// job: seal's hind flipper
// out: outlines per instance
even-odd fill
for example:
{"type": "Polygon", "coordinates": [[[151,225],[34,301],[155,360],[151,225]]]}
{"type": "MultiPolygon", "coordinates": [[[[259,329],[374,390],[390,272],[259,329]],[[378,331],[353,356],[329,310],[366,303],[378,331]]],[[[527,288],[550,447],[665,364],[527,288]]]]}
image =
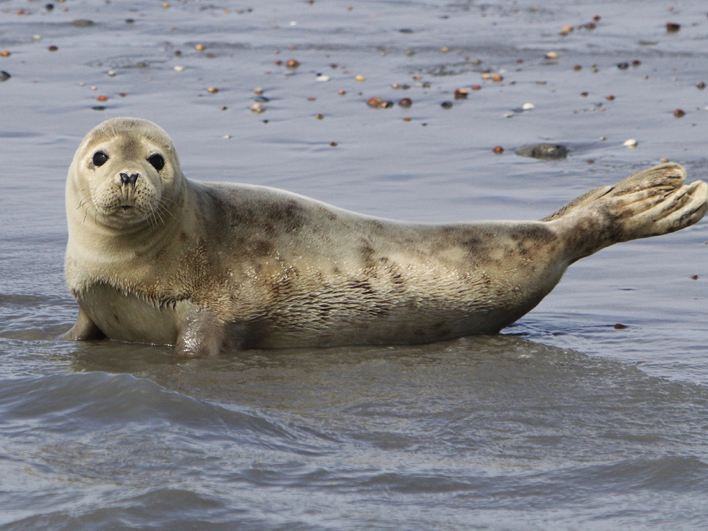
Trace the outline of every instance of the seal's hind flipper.
{"type": "Polygon", "coordinates": [[[708,212],[708,185],[701,180],[685,186],[686,172],[681,164],[667,163],[644,170],[625,179],[614,186],[598,188],[574,200],[543,221],[555,223],[568,240],[568,252],[572,262],[615,243],[665,234],[685,228],[699,221],[708,212]]]}

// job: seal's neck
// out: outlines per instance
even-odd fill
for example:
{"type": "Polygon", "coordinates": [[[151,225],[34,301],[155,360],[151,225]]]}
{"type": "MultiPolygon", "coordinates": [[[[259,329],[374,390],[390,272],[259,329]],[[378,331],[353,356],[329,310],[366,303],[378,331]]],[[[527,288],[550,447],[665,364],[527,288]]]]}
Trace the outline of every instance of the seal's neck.
{"type": "Polygon", "coordinates": [[[184,246],[177,241],[185,235],[194,233],[195,222],[193,190],[185,178],[176,192],[172,194],[169,207],[162,210],[160,215],[133,225],[120,226],[114,223],[101,223],[100,215],[80,206],[81,198],[67,185],[67,216],[69,237],[66,256],[66,274],[69,285],[73,289],[94,281],[105,281],[114,285],[113,279],[124,279],[129,285],[148,275],[154,275],[153,269],[161,267],[166,275],[178,263],[184,246]]]}

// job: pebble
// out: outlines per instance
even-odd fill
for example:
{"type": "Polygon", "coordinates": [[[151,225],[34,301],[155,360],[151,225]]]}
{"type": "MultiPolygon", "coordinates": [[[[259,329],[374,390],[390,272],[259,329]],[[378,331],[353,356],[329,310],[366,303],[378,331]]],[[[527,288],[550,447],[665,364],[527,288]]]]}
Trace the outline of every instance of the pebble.
{"type": "Polygon", "coordinates": [[[366,79],[366,77],[362,75],[358,75],[354,77],[357,82],[364,82],[366,79]]]}
{"type": "Polygon", "coordinates": [[[367,101],[367,105],[373,108],[381,108],[384,103],[383,99],[379,97],[372,97],[367,101]]]}
{"type": "Polygon", "coordinates": [[[317,82],[318,81],[323,82],[327,82],[331,80],[330,76],[329,76],[321,74],[316,77],[317,82]]]}
{"type": "Polygon", "coordinates": [[[627,329],[628,327],[629,326],[619,323],[618,323],[614,325],[615,330],[616,329],[627,329]]]}
{"type": "Polygon", "coordinates": [[[673,114],[676,118],[680,118],[685,116],[686,113],[681,109],[676,109],[673,113],[673,114]]]}
{"type": "Polygon", "coordinates": [[[100,95],[96,97],[96,100],[99,101],[104,102],[108,100],[108,97],[104,95],[100,95]]]}
{"type": "Polygon", "coordinates": [[[93,26],[94,24],[93,20],[83,19],[72,20],[72,25],[76,27],[86,27],[93,26]]]}
{"type": "Polygon", "coordinates": [[[258,95],[262,95],[264,92],[264,90],[262,88],[258,87],[254,89],[253,92],[258,95]]]}
{"type": "Polygon", "coordinates": [[[207,90],[208,93],[214,94],[219,92],[219,89],[216,87],[210,86],[212,87],[208,87],[207,90]]]}
{"type": "Polygon", "coordinates": [[[677,32],[681,29],[681,25],[677,23],[669,22],[666,24],[667,32],[669,33],[673,33],[677,32]]]}
{"type": "Polygon", "coordinates": [[[411,99],[409,98],[403,98],[398,102],[399,106],[404,107],[402,108],[407,108],[411,107],[413,103],[411,99]]]}
{"type": "Polygon", "coordinates": [[[617,66],[619,69],[624,70],[628,69],[630,65],[629,64],[628,62],[621,62],[623,63],[618,63],[617,66]]]}
{"type": "Polygon", "coordinates": [[[201,44],[196,44],[195,47],[196,51],[201,52],[202,52],[207,49],[205,45],[200,43],[201,44]]]}
{"type": "Polygon", "coordinates": [[[468,95],[469,91],[468,89],[464,88],[457,88],[459,89],[455,89],[454,93],[455,99],[466,99],[468,95]]]}
{"type": "Polygon", "coordinates": [[[258,114],[265,112],[266,108],[262,103],[257,102],[251,105],[250,109],[253,113],[258,114]]]}
{"type": "Polygon", "coordinates": [[[476,90],[481,90],[481,86],[479,85],[472,85],[471,88],[473,90],[478,91],[476,90]]]}
{"type": "Polygon", "coordinates": [[[109,70],[107,73],[107,76],[112,77],[113,77],[117,76],[117,72],[113,70],[109,70]]]}
{"type": "Polygon", "coordinates": [[[315,117],[319,120],[321,120],[325,118],[324,114],[316,114],[315,117]]]}
{"type": "Polygon", "coordinates": [[[172,68],[177,72],[181,72],[184,71],[185,67],[181,65],[176,65],[172,68]]]}
{"type": "Polygon", "coordinates": [[[340,89],[339,91],[338,89],[338,94],[344,96],[342,95],[346,95],[346,90],[340,89]]]}
{"type": "Polygon", "coordinates": [[[698,280],[699,278],[699,276],[694,274],[693,276],[692,274],[690,278],[693,280],[698,280]]]}
{"type": "Polygon", "coordinates": [[[103,106],[93,106],[91,110],[102,111],[106,110],[107,107],[103,106]]]}
{"type": "Polygon", "coordinates": [[[58,51],[58,47],[54,45],[52,45],[48,47],[48,49],[51,53],[52,52],[58,51]]]}
{"type": "Polygon", "coordinates": [[[445,101],[441,103],[441,107],[445,109],[449,109],[453,107],[453,102],[451,101],[445,101]]]}
{"type": "Polygon", "coordinates": [[[607,95],[606,98],[608,101],[613,101],[615,100],[615,96],[613,95],[607,95]]]}
{"type": "Polygon", "coordinates": [[[286,67],[290,69],[295,69],[299,67],[300,66],[300,62],[294,59],[291,59],[286,62],[286,67]]]}
{"type": "Polygon", "coordinates": [[[559,160],[567,158],[568,150],[565,146],[558,144],[537,144],[535,145],[523,146],[515,151],[516,155],[527,157],[544,160],[559,160]]]}
{"type": "Polygon", "coordinates": [[[662,157],[660,160],[661,163],[668,163],[669,161],[669,159],[665,157],[662,157]]]}
{"type": "Polygon", "coordinates": [[[0,57],[8,57],[12,54],[7,50],[1,50],[0,53],[0,57]]]}
{"type": "Polygon", "coordinates": [[[638,144],[637,140],[633,139],[628,139],[622,144],[626,147],[631,148],[635,148],[639,145],[638,144]]]}
{"type": "Polygon", "coordinates": [[[412,120],[412,118],[410,117],[405,117],[404,116],[403,121],[407,122],[411,122],[412,120]]]}
{"type": "Polygon", "coordinates": [[[493,148],[493,152],[496,154],[501,154],[505,151],[504,150],[501,146],[497,146],[493,148]]]}
{"type": "Polygon", "coordinates": [[[493,82],[500,82],[504,79],[502,75],[498,74],[494,74],[491,79],[492,79],[493,82]]]}
{"type": "Polygon", "coordinates": [[[332,147],[337,147],[338,145],[338,143],[333,141],[329,143],[329,146],[332,147]]]}
{"type": "Polygon", "coordinates": [[[706,85],[706,83],[702,81],[701,81],[697,83],[696,82],[696,87],[700,90],[701,90],[705,89],[706,85]]]}
{"type": "Polygon", "coordinates": [[[558,59],[559,58],[559,54],[556,52],[555,52],[552,51],[545,54],[545,58],[553,61],[558,59]]]}
{"type": "Polygon", "coordinates": [[[535,109],[535,105],[531,103],[525,103],[522,105],[522,109],[526,111],[535,109]]]}
{"type": "Polygon", "coordinates": [[[0,71],[0,82],[2,82],[6,81],[11,78],[11,76],[8,72],[4,71],[0,71]]]}

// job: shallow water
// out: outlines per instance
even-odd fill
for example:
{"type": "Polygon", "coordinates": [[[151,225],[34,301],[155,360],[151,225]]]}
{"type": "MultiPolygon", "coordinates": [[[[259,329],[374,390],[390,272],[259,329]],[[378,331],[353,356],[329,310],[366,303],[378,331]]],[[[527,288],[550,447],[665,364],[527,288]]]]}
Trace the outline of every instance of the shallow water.
{"type": "Polygon", "coordinates": [[[85,133],[103,119],[124,114],[153,119],[172,135],[189,178],[274,185],[366,214],[425,222],[477,219],[539,219],[589,188],[612,183],[665,157],[685,164],[691,178],[707,178],[708,92],[695,86],[708,78],[708,19],[704,2],[686,0],[669,11],[663,2],[546,2],[541,5],[501,2],[268,2],[264,5],[235,2],[132,2],[66,1],[48,12],[41,1],[0,0],[0,51],[0,69],[12,75],[0,87],[0,529],[668,529],[701,529],[708,515],[708,360],[706,346],[707,221],[671,236],[619,245],[573,265],[559,286],[540,306],[498,337],[470,338],[427,346],[236,353],[209,360],[177,360],[167,348],[115,343],[77,344],[53,339],[72,324],[77,308],[63,284],[64,219],[63,184],[72,153],[85,133]],[[516,156],[513,149],[539,142],[562,143],[571,149],[566,160],[540,161],[516,156]],[[365,103],[372,95],[393,101],[410,96],[412,108],[370,109],[365,103]],[[269,100],[263,115],[249,112],[258,86],[269,100]],[[563,38],[561,28],[589,22],[599,13],[596,29],[579,28],[563,38]],[[481,86],[464,100],[453,100],[455,88],[481,86]],[[487,69],[504,75],[501,84],[481,79],[487,69]],[[274,63],[294,58],[302,64],[294,72],[274,63]],[[680,32],[666,33],[666,22],[681,23],[680,32]],[[628,138],[638,139],[637,150],[622,146],[628,138]],[[536,109],[516,113],[528,101],[536,109]],[[641,62],[622,70],[618,62],[641,62]]]}

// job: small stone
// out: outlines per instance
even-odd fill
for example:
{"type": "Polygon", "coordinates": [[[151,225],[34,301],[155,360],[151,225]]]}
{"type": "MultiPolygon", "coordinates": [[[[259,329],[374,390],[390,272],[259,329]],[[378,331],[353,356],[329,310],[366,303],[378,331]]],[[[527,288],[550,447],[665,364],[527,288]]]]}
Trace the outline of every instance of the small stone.
{"type": "Polygon", "coordinates": [[[701,81],[697,83],[696,82],[696,87],[700,90],[701,90],[705,89],[706,85],[706,83],[702,81],[701,81]]]}
{"type": "Polygon", "coordinates": [[[548,60],[554,61],[558,59],[559,58],[559,54],[556,52],[552,51],[545,54],[545,58],[548,60]]]}
{"type": "Polygon", "coordinates": [[[588,97],[589,95],[589,93],[587,92],[582,92],[581,95],[583,97],[588,97]]]}
{"type": "Polygon", "coordinates": [[[0,71],[0,82],[2,82],[6,81],[11,78],[11,76],[8,72],[4,71],[0,71]]]}
{"type": "Polygon", "coordinates": [[[632,62],[632,66],[637,67],[641,65],[641,61],[639,60],[633,60],[632,62]]]}
{"type": "Polygon", "coordinates": [[[441,47],[440,50],[440,52],[445,53],[449,52],[449,48],[447,47],[441,47]]]}
{"type": "Polygon", "coordinates": [[[105,109],[108,107],[104,106],[94,106],[93,105],[92,110],[101,111],[107,110],[105,109]]]}
{"type": "Polygon", "coordinates": [[[534,145],[524,146],[515,151],[516,155],[544,160],[561,160],[567,158],[568,150],[565,146],[558,144],[538,144],[534,145]]]}
{"type": "Polygon", "coordinates": [[[665,157],[662,157],[660,160],[661,163],[668,163],[669,161],[669,159],[665,157]]]}
{"type": "Polygon", "coordinates": [[[42,38],[42,36],[38,34],[36,34],[32,36],[33,40],[38,41],[40,41],[42,38]]]}
{"type": "Polygon", "coordinates": [[[615,96],[613,95],[607,95],[606,98],[608,101],[613,101],[615,100],[615,96]]]}
{"type": "Polygon", "coordinates": [[[449,109],[453,107],[453,102],[451,101],[445,101],[441,103],[441,107],[445,109],[449,109]]]}
{"type": "Polygon", "coordinates": [[[532,103],[525,103],[522,105],[522,109],[525,111],[531,110],[535,109],[536,106],[532,103]]]}
{"type": "Polygon", "coordinates": [[[199,52],[202,52],[206,50],[206,46],[203,44],[200,43],[195,45],[195,50],[199,52]]]}
{"type": "Polygon", "coordinates": [[[494,74],[491,78],[493,82],[500,82],[504,80],[503,76],[499,74],[494,74]]]}
{"type": "Polygon", "coordinates": [[[257,102],[251,105],[250,109],[253,113],[258,114],[265,112],[266,108],[262,103],[257,102]]]}
{"type": "Polygon", "coordinates": [[[229,108],[226,106],[221,106],[220,109],[221,111],[225,111],[229,108]]]}
{"type": "Polygon", "coordinates": [[[253,92],[258,95],[262,95],[264,92],[264,90],[262,88],[258,87],[254,89],[253,92]]]}
{"type": "Polygon", "coordinates": [[[317,81],[323,82],[327,82],[331,80],[330,76],[319,74],[316,78],[317,81]]]}
{"type": "Polygon", "coordinates": [[[8,57],[11,55],[10,51],[6,50],[1,50],[0,53],[0,57],[8,57]]]}
{"type": "Polygon", "coordinates": [[[367,105],[373,108],[381,108],[384,103],[383,99],[379,97],[372,97],[367,101],[367,105]]]}
{"type": "Polygon", "coordinates": [[[574,27],[571,25],[566,25],[561,29],[561,33],[560,34],[564,36],[574,31],[574,27]]]}
{"type": "Polygon", "coordinates": [[[468,89],[464,88],[457,88],[459,89],[455,89],[454,94],[455,99],[466,99],[468,95],[469,91],[468,89]]]}
{"type": "Polygon", "coordinates": [[[582,70],[582,66],[580,65],[575,65],[574,68],[575,71],[579,71],[582,70]]]}
{"type": "Polygon", "coordinates": [[[342,95],[346,95],[346,90],[340,89],[338,92],[338,94],[344,96],[342,95]]]}
{"type": "Polygon", "coordinates": [[[99,101],[104,102],[108,100],[108,97],[104,95],[100,95],[96,97],[96,100],[99,101]]]}
{"type": "Polygon", "coordinates": [[[181,65],[176,65],[172,68],[177,72],[183,72],[185,68],[185,67],[181,65]]]}
{"type": "Polygon", "coordinates": [[[673,33],[677,32],[681,29],[681,25],[677,23],[669,22],[666,24],[667,32],[669,33],[673,33]]]}
{"type": "Polygon", "coordinates": [[[490,80],[492,76],[492,74],[488,72],[484,72],[486,73],[482,73],[481,77],[483,81],[484,80],[490,80]]]}
{"type": "Polygon", "coordinates": [[[592,30],[596,29],[596,24],[593,22],[589,22],[584,25],[584,28],[588,30],[592,30]]]}
{"type": "Polygon", "coordinates": [[[86,27],[93,26],[94,22],[90,20],[86,19],[78,19],[72,21],[72,25],[76,27],[86,27]]]}
{"type": "Polygon", "coordinates": [[[623,63],[618,63],[617,66],[619,69],[624,70],[628,69],[630,65],[629,64],[628,62],[621,62],[623,63]]]}
{"type": "Polygon", "coordinates": [[[107,73],[108,78],[109,77],[113,77],[117,76],[117,72],[113,70],[109,70],[107,73]]]}
{"type": "Polygon", "coordinates": [[[324,114],[316,114],[315,117],[319,120],[321,120],[325,118],[324,114]]]}
{"type": "Polygon", "coordinates": [[[219,92],[219,89],[216,87],[212,86],[207,88],[207,92],[211,94],[215,94],[219,92]]]}
{"type": "Polygon", "coordinates": [[[472,84],[471,89],[476,91],[481,90],[482,87],[479,85],[473,85],[472,84]]]}
{"type": "Polygon", "coordinates": [[[58,51],[58,47],[54,45],[52,45],[48,47],[48,49],[50,52],[54,52],[58,51]]]}
{"type": "Polygon", "coordinates": [[[300,62],[294,59],[290,59],[285,64],[287,68],[291,69],[295,69],[299,67],[300,66],[300,62]]]}
{"type": "Polygon", "coordinates": [[[676,118],[680,118],[685,116],[686,113],[681,109],[676,109],[673,113],[673,114],[676,118]]]}
{"type": "Polygon", "coordinates": [[[628,327],[629,326],[619,323],[618,323],[614,325],[615,330],[616,329],[627,329],[628,327]]]}
{"type": "Polygon", "coordinates": [[[338,145],[338,143],[333,141],[329,143],[329,146],[332,147],[337,147],[338,145]]]}
{"type": "Polygon", "coordinates": [[[358,75],[354,77],[357,82],[364,82],[366,79],[366,77],[362,75],[358,75]]]}
{"type": "Polygon", "coordinates": [[[227,134],[228,135],[224,135],[223,137],[224,139],[228,139],[232,138],[232,136],[227,134]]]}
{"type": "Polygon", "coordinates": [[[409,98],[404,98],[400,100],[399,99],[398,105],[404,108],[408,108],[412,106],[413,103],[411,99],[409,98]]]}
{"type": "Polygon", "coordinates": [[[497,146],[493,148],[493,152],[496,154],[501,154],[505,151],[504,150],[501,146],[497,146]]]}
{"type": "Polygon", "coordinates": [[[601,16],[597,14],[593,15],[593,20],[596,21],[596,22],[601,20],[601,16]]]}
{"type": "Polygon", "coordinates": [[[392,89],[397,90],[401,88],[401,85],[398,83],[393,83],[391,86],[392,89]]]}
{"type": "Polygon", "coordinates": [[[626,147],[631,148],[635,148],[639,145],[638,144],[637,140],[633,139],[628,139],[622,144],[626,147]]]}
{"type": "Polygon", "coordinates": [[[407,122],[411,122],[412,118],[410,117],[405,117],[404,116],[403,121],[407,122]]]}
{"type": "Polygon", "coordinates": [[[694,274],[693,276],[692,274],[690,278],[693,280],[698,280],[699,278],[699,276],[694,274]]]}

